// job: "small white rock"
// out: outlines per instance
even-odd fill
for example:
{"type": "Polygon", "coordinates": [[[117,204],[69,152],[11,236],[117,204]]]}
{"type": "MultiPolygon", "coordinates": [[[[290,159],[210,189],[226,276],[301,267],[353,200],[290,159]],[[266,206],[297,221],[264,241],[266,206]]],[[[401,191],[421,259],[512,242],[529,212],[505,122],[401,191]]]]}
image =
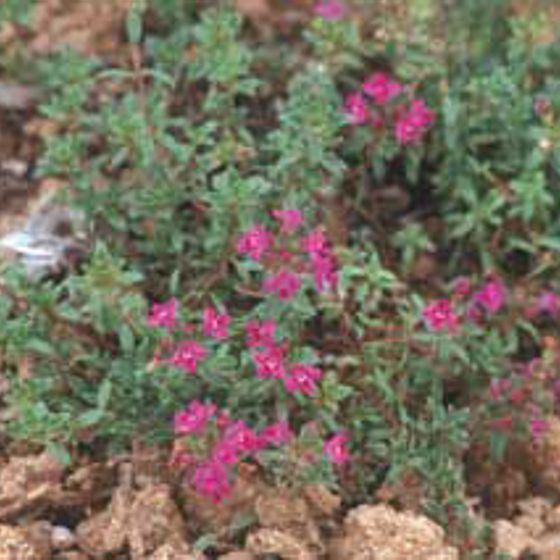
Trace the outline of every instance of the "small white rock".
{"type": "Polygon", "coordinates": [[[56,526],[52,528],[51,539],[51,544],[54,550],[65,550],[70,548],[74,546],[76,542],[76,539],[73,533],[67,528],[63,526],[56,526]]]}

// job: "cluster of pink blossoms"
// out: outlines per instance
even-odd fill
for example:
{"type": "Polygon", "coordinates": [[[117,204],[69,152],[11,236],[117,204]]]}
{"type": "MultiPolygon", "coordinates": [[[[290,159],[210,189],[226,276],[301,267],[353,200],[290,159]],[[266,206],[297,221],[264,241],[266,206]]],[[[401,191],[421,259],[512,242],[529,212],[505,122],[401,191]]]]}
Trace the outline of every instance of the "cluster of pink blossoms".
{"type": "Polygon", "coordinates": [[[369,124],[378,130],[382,130],[392,128],[395,138],[400,145],[407,145],[417,143],[421,140],[429,129],[434,119],[434,114],[426,105],[423,99],[412,99],[409,103],[402,98],[406,90],[404,86],[383,72],[377,72],[362,83],[360,90],[347,95],[344,105],[344,112],[350,124],[357,126],[369,124]]]}
{"type": "MultiPolygon", "coordinates": [[[[210,402],[204,404],[195,399],[183,410],[174,415],[174,433],[178,438],[171,459],[171,464],[188,468],[190,472],[190,482],[198,493],[209,498],[215,503],[219,503],[230,495],[233,468],[242,461],[252,458],[258,458],[259,453],[270,447],[279,448],[293,441],[294,435],[286,421],[280,421],[269,425],[259,432],[250,428],[241,420],[233,421],[227,413],[218,410],[217,406],[210,402]]],[[[350,460],[350,455],[347,447],[348,437],[347,433],[339,432],[323,443],[323,452],[328,461],[337,466],[342,466],[350,460]]]]}
{"type": "Polygon", "coordinates": [[[553,291],[549,290],[545,290],[538,295],[525,310],[525,314],[528,319],[534,319],[539,316],[547,316],[553,318],[557,318],[560,314],[560,297],[553,291]]]}
{"type": "Polygon", "coordinates": [[[286,363],[286,356],[288,349],[286,342],[280,344],[276,343],[275,337],[276,323],[272,320],[260,321],[249,321],[246,326],[246,332],[247,336],[246,343],[251,353],[257,376],[262,379],[275,379],[282,380],[285,388],[290,393],[300,393],[307,396],[311,396],[315,393],[318,383],[323,376],[322,370],[309,364],[297,363],[290,364],[286,363]]]}
{"type": "MultiPolygon", "coordinates": [[[[168,349],[173,346],[172,354],[164,360],[156,354],[156,363],[165,363],[182,369],[189,374],[196,374],[199,363],[207,357],[207,349],[199,342],[195,340],[182,341],[173,345],[170,340],[166,340],[164,346],[168,349]]],[[[174,331],[191,332],[195,329],[191,326],[183,326],[179,329],[177,316],[179,304],[177,300],[173,298],[165,302],[153,304],[147,318],[148,326],[174,331]]],[[[202,314],[202,334],[207,337],[220,340],[228,337],[231,318],[226,312],[222,313],[211,307],[206,307],[202,314]]]]}
{"type": "Polygon", "coordinates": [[[261,263],[268,273],[263,282],[263,292],[276,295],[280,301],[289,301],[299,292],[306,274],[311,274],[318,292],[336,288],[337,282],[336,261],[331,247],[322,229],[316,229],[310,233],[298,238],[294,235],[302,226],[303,218],[299,210],[290,209],[286,210],[274,210],[271,215],[280,225],[278,237],[258,223],[240,236],[236,248],[238,253],[246,256],[256,262],[261,263]]]}
{"type": "Polygon", "coordinates": [[[232,469],[240,462],[254,456],[268,447],[279,447],[287,443],[294,437],[286,421],[282,421],[269,425],[258,433],[240,420],[234,421],[225,412],[221,411],[212,403],[204,403],[194,400],[184,410],[176,413],[174,420],[174,431],[176,436],[181,438],[176,445],[171,460],[173,465],[190,467],[191,475],[190,482],[198,493],[207,497],[217,504],[230,494],[231,490],[232,469]],[[201,451],[201,440],[205,443],[201,451]]]}
{"type": "Polygon", "coordinates": [[[485,316],[494,315],[502,309],[506,301],[506,292],[504,284],[498,279],[492,278],[487,281],[476,292],[467,278],[460,278],[455,281],[453,290],[454,299],[462,306],[462,315],[458,310],[455,304],[449,299],[439,299],[429,303],[422,311],[422,318],[427,327],[434,332],[446,330],[451,333],[457,332],[462,319],[466,319],[473,322],[478,322],[485,316]]]}
{"type": "Polygon", "coordinates": [[[315,5],[314,10],[315,15],[329,21],[334,21],[342,19],[346,14],[347,10],[345,4],[339,0],[321,0],[315,5]]]}

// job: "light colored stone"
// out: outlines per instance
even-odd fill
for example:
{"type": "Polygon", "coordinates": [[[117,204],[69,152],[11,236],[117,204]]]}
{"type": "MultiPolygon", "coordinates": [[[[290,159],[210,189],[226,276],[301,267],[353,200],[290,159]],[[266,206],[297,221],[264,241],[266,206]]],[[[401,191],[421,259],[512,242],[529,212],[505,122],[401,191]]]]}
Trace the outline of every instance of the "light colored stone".
{"type": "Polygon", "coordinates": [[[524,528],[517,526],[507,520],[498,520],[493,524],[495,544],[495,549],[496,553],[508,554],[515,559],[519,558],[522,553],[528,549],[534,544],[534,540],[524,528]]]}
{"type": "Polygon", "coordinates": [[[63,526],[53,526],[51,534],[51,544],[54,550],[66,550],[73,547],[76,543],[76,538],[74,534],[67,528],[63,526]]]}
{"type": "Polygon", "coordinates": [[[42,554],[35,545],[19,528],[12,527],[4,525],[0,525],[0,560],[49,560],[49,557],[42,554]]]}
{"type": "Polygon", "coordinates": [[[552,534],[546,535],[536,541],[530,550],[537,556],[538,560],[560,560],[560,533],[556,533],[552,534]]]}
{"type": "Polygon", "coordinates": [[[329,559],[336,560],[340,559],[351,560],[459,560],[458,549],[446,545],[444,541],[444,530],[426,517],[407,512],[401,513],[386,505],[382,504],[374,506],[364,505],[349,512],[344,523],[343,535],[331,543],[329,559]]]}
{"type": "Polygon", "coordinates": [[[227,554],[220,556],[217,560],[256,560],[256,557],[251,553],[247,551],[234,551],[227,554]]]}
{"type": "Polygon", "coordinates": [[[296,538],[286,532],[275,529],[261,529],[249,535],[246,545],[249,551],[258,556],[261,555],[272,554],[280,556],[284,560],[316,560],[317,556],[310,551],[307,547],[296,538]]]}

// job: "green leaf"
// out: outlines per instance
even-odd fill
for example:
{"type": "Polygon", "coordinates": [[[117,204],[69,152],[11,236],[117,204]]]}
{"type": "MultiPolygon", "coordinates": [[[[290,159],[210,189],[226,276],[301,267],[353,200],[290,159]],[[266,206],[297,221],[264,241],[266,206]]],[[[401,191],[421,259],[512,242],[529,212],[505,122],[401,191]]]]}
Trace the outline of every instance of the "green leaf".
{"type": "Polygon", "coordinates": [[[26,349],[30,351],[35,352],[42,355],[51,356],[55,355],[55,351],[51,344],[47,341],[36,338],[32,338],[26,342],[26,349]]]}
{"type": "Polygon", "coordinates": [[[78,426],[82,428],[91,426],[98,423],[102,420],[104,414],[104,410],[93,409],[81,414],[77,419],[78,426]]]}
{"type": "Polygon", "coordinates": [[[70,466],[72,462],[71,456],[67,448],[62,444],[58,442],[51,441],[46,444],[46,452],[50,455],[62,465],[66,467],[70,466]]]}
{"type": "Polygon", "coordinates": [[[194,550],[199,552],[203,552],[217,544],[217,536],[212,533],[207,533],[198,538],[193,545],[194,550]]]}
{"type": "Polygon", "coordinates": [[[124,353],[131,353],[134,349],[135,345],[135,341],[134,336],[130,328],[124,323],[119,329],[119,339],[120,345],[124,353]]]}
{"type": "Polygon", "coordinates": [[[112,390],[112,383],[110,379],[104,379],[100,387],[97,397],[97,406],[99,410],[105,410],[109,402],[112,390]]]}
{"type": "Polygon", "coordinates": [[[137,8],[132,8],[127,15],[126,24],[127,36],[130,43],[137,44],[140,42],[142,34],[142,12],[137,8]]]}

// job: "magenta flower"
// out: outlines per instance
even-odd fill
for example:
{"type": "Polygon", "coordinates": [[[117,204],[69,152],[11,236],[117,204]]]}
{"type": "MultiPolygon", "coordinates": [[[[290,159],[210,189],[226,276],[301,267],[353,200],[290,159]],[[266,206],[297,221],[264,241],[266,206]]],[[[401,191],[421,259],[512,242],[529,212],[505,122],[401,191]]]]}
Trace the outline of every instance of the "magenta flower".
{"type": "Polygon", "coordinates": [[[464,297],[469,295],[472,289],[472,284],[469,278],[465,277],[466,276],[462,276],[455,279],[452,286],[453,294],[458,297],[464,297]]]}
{"type": "Polygon", "coordinates": [[[322,229],[317,228],[309,234],[301,239],[300,244],[301,250],[307,253],[311,257],[316,256],[320,256],[329,251],[329,244],[324,232],[322,229]]]}
{"type": "Polygon", "coordinates": [[[174,298],[160,304],[154,303],[151,308],[147,318],[147,322],[149,326],[154,327],[174,328],[176,325],[176,317],[178,309],[178,301],[174,298]]]}
{"type": "Polygon", "coordinates": [[[246,337],[247,335],[246,343],[248,348],[265,347],[273,346],[275,343],[275,335],[276,325],[275,321],[271,319],[268,319],[261,322],[254,320],[248,321],[246,325],[246,337]]]}
{"type": "Polygon", "coordinates": [[[283,349],[277,346],[270,346],[261,351],[256,351],[252,353],[252,358],[256,368],[256,373],[259,378],[264,379],[272,378],[276,379],[280,379],[284,377],[286,373],[284,362],[284,353],[283,349]]]}
{"type": "Polygon", "coordinates": [[[289,209],[285,210],[273,210],[272,214],[275,219],[279,221],[280,225],[281,225],[280,230],[281,233],[289,234],[295,232],[301,225],[303,221],[302,213],[298,210],[294,209],[289,209]]]}
{"type": "Polygon", "coordinates": [[[236,248],[238,253],[247,255],[252,259],[256,261],[260,261],[273,242],[273,238],[272,234],[260,225],[255,225],[243,234],[239,240],[238,240],[236,248]]]}
{"type": "Polygon", "coordinates": [[[548,423],[545,419],[537,417],[533,417],[530,421],[530,428],[532,436],[536,439],[540,438],[548,429],[548,423]]]}
{"type": "Polygon", "coordinates": [[[209,498],[216,504],[220,502],[231,493],[231,487],[229,482],[228,473],[224,466],[215,461],[210,460],[199,465],[195,470],[192,481],[193,485],[198,493],[209,498]]]}
{"type": "Polygon", "coordinates": [[[314,14],[326,20],[333,21],[342,19],[346,13],[346,7],[342,1],[338,0],[322,0],[315,6],[314,10],[314,14]]]}
{"type": "Polygon", "coordinates": [[[301,393],[307,396],[310,396],[314,394],[316,390],[316,383],[323,377],[323,372],[318,368],[304,364],[294,364],[289,369],[289,375],[285,378],[284,383],[287,391],[291,393],[301,393]]]}
{"type": "Polygon", "coordinates": [[[549,315],[554,316],[558,314],[560,310],[560,297],[552,291],[546,291],[541,293],[539,297],[538,296],[537,306],[540,313],[549,315]]]}
{"type": "Polygon", "coordinates": [[[355,125],[361,125],[367,122],[369,113],[366,101],[360,92],[356,92],[347,95],[345,99],[343,111],[350,124],[355,125]]]}
{"type": "Polygon", "coordinates": [[[430,330],[437,332],[446,329],[452,332],[456,330],[459,323],[458,317],[456,315],[449,300],[445,299],[440,299],[431,303],[424,308],[422,312],[422,317],[430,330]]]}
{"type": "Polygon", "coordinates": [[[393,98],[401,93],[403,89],[399,83],[391,79],[386,73],[380,72],[376,72],[362,84],[362,89],[365,94],[372,98],[377,105],[384,105],[390,101],[393,98]]]}
{"type": "Polygon", "coordinates": [[[326,289],[335,289],[338,281],[338,276],[334,259],[331,255],[320,256],[320,255],[316,255],[311,258],[315,286],[320,293],[326,289]]]}
{"type": "Polygon", "coordinates": [[[228,446],[233,450],[241,455],[246,454],[250,454],[263,448],[264,440],[256,434],[254,430],[250,429],[241,419],[228,426],[224,432],[223,437],[224,445],[228,446]]]}
{"type": "Polygon", "coordinates": [[[395,135],[397,140],[401,145],[405,145],[418,142],[424,136],[434,119],[434,115],[432,111],[427,108],[423,100],[413,100],[408,111],[402,112],[398,118],[395,127],[395,135]]]}
{"type": "Polygon", "coordinates": [[[262,430],[260,436],[264,442],[269,445],[278,446],[288,442],[293,438],[293,434],[289,427],[288,423],[284,421],[280,421],[270,425],[262,430]]]}
{"type": "Polygon", "coordinates": [[[195,374],[197,369],[198,363],[206,357],[207,353],[206,349],[199,343],[192,341],[187,341],[179,344],[175,352],[168,361],[169,364],[183,369],[188,373],[195,374]]]}
{"type": "Polygon", "coordinates": [[[204,335],[210,337],[218,339],[223,339],[228,337],[229,333],[228,331],[231,318],[227,313],[219,314],[215,309],[208,307],[203,310],[203,331],[204,335]]]}
{"type": "Polygon", "coordinates": [[[184,435],[202,432],[210,419],[215,413],[217,409],[213,403],[204,404],[197,400],[190,402],[188,407],[184,410],[175,414],[174,421],[174,432],[178,435],[184,435]]]}
{"type": "Polygon", "coordinates": [[[323,446],[323,451],[328,460],[335,465],[342,465],[346,463],[350,460],[350,454],[347,447],[348,435],[343,432],[339,432],[326,441],[323,446]]]}
{"type": "Polygon", "coordinates": [[[217,462],[223,465],[234,465],[241,459],[240,454],[238,450],[228,441],[220,440],[216,445],[212,451],[212,459],[217,462]]]}
{"type": "Polygon", "coordinates": [[[284,270],[282,270],[264,280],[263,288],[265,292],[269,293],[276,294],[281,301],[287,301],[293,298],[300,288],[301,284],[299,276],[292,272],[284,270]]]}
{"type": "Polygon", "coordinates": [[[474,302],[482,307],[487,313],[494,314],[498,312],[502,308],[505,303],[506,294],[503,284],[497,280],[490,280],[477,292],[474,294],[473,298],[474,302]]]}

